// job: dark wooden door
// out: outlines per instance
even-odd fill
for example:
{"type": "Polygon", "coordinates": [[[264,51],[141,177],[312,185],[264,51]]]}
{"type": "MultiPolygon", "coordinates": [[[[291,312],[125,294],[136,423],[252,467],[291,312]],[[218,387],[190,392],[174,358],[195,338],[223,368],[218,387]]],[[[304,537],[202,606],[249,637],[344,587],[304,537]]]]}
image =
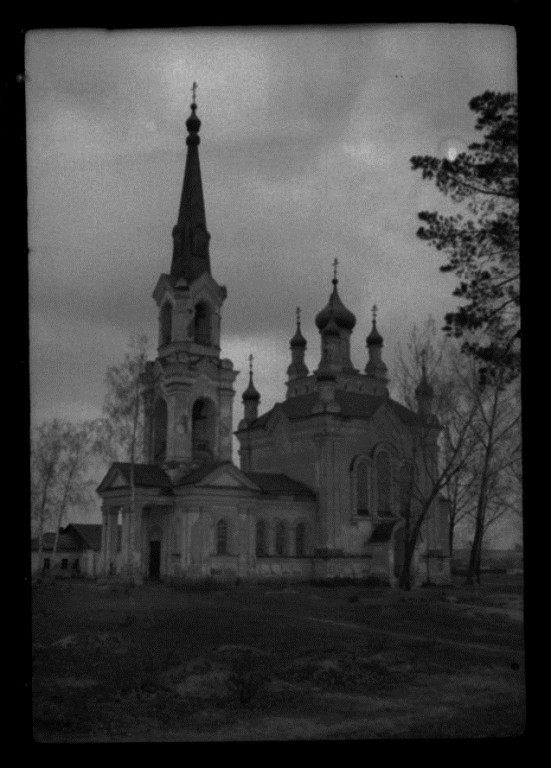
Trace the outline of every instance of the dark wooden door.
{"type": "Polygon", "coordinates": [[[159,580],[160,576],[161,546],[161,541],[151,541],[150,544],[149,571],[149,579],[159,580]]]}

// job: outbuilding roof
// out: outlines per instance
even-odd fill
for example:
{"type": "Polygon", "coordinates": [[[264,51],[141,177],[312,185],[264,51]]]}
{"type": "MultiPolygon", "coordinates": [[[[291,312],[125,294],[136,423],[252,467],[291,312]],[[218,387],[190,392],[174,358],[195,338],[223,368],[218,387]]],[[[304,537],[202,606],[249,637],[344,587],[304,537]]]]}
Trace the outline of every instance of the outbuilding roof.
{"type": "Polygon", "coordinates": [[[102,524],[80,524],[76,523],[67,525],[64,532],[69,533],[74,532],[82,541],[86,547],[99,551],[101,550],[102,524]]]}
{"type": "MultiPolygon", "coordinates": [[[[80,548],[72,536],[64,532],[60,532],[57,545],[57,552],[78,552],[80,548]]],[[[55,532],[45,532],[43,535],[42,548],[44,552],[51,551],[53,550],[56,535],[55,532]]],[[[39,545],[39,540],[38,537],[31,539],[31,551],[38,551],[39,545]]]]}

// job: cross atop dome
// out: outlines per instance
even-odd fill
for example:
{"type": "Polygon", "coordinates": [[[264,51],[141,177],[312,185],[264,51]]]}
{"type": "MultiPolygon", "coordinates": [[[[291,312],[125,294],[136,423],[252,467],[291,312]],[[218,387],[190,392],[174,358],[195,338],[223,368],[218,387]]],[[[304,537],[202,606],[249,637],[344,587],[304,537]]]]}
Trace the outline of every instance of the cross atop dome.
{"type": "Polygon", "coordinates": [[[249,383],[247,388],[244,392],[242,396],[243,402],[253,402],[257,403],[260,399],[260,395],[254,386],[253,379],[253,355],[249,353],[248,361],[249,359],[249,383]]]}

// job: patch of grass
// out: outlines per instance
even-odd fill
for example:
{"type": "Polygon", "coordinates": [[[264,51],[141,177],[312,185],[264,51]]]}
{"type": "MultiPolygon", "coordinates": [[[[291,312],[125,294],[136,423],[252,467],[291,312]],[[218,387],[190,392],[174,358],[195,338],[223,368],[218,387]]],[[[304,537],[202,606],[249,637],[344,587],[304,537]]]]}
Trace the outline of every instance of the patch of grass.
{"type": "MultiPolygon", "coordinates": [[[[255,713],[267,718],[292,713],[318,722],[328,715],[326,696],[348,696],[347,712],[365,720],[357,702],[370,698],[375,709],[400,702],[403,696],[462,712],[462,694],[455,682],[467,675],[483,674],[488,686],[469,687],[469,705],[478,706],[480,719],[497,704],[487,696],[494,679],[501,685],[499,701],[504,717],[503,729],[515,727],[520,717],[512,715],[522,684],[521,674],[510,665],[522,665],[522,624],[489,614],[470,615],[470,609],[442,601],[436,590],[413,590],[403,602],[398,592],[337,583],[321,592],[323,599],[312,601],[312,585],[292,585],[292,593],[267,595],[266,586],[222,585],[214,579],[182,586],[150,585],[134,589],[130,597],[88,584],[75,584],[69,591],[59,584],[37,592],[33,601],[34,705],[35,726],[46,739],[65,741],[94,732],[109,740],[139,730],[153,735],[184,727],[207,735],[230,723],[253,722],[255,713]],[[202,687],[211,672],[220,672],[221,689],[212,696],[202,687]],[[497,646],[495,653],[460,646],[461,641],[497,646]],[[98,681],[82,690],[74,681],[98,681]],[[53,644],[71,635],[76,641],[53,644]],[[436,642],[447,637],[458,645],[436,642]],[[448,703],[457,688],[457,703],[448,703]],[[177,687],[194,675],[192,683],[177,687]]],[[[490,584],[483,595],[497,601],[503,589],[490,584]]],[[[421,733],[425,720],[430,733],[430,716],[420,714],[416,726],[421,733]]],[[[328,718],[334,724],[348,716],[337,709],[328,718]]],[[[440,730],[454,731],[451,721],[440,730]]]]}

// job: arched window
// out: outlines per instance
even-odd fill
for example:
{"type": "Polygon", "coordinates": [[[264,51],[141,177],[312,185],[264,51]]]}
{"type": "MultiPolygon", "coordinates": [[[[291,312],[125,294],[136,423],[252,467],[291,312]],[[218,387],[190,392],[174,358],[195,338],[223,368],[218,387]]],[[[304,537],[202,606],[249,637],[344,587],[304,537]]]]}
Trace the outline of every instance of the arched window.
{"type": "Polygon", "coordinates": [[[194,459],[209,461],[213,460],[214,452],[216,413],[215,407],[211,400],[204,399],[200,399],[194,402],[192,410],[192,454],[194,459]]]}
{"type": "Polygon", "coordinates": [[[267,555],[266,548],[266,530],[265,521],[259,520],[256,524],[256,557],[263,557],[267,555]]]}
{"type": "Polygon", "coordinates": [[[195,306],[193,334],[195,342],[202,345],[211,345],[211,313],[209,305],[205,302],[201,301],[195,306]]]}
{"type": "Polygon", "coordinates": [[[160,346],[170,343],[172,340],[172,306],[170,302],[166,301],[161,308],[160,319],[160,346]]]}
{"type": "Polygon", "coordinates": [[[379,515],[391,514],[391,477],[390,458],[387,452],[381,452],[377,454],[376,461],[377,483],[377,511],[379,515]]]}
{"type": "Polygon", "coordinates": [[[277,556],[283,556],[286,554],[285,537],[286,532],[285,529],[285,525],[282,521],[276,524],[275,533],[275,550],[277,556]]]}
{"type": "Polygon", "coordinates": [[[358,515],[369,515],[368,474],[367,462],[363,460],[359,460],[356,467],[356,511],[358,515]]]}
{"type": "Polygon", "coordinates": [[[306,528],[305,524],[302,522],[296,526],[295,535],[295,553],[297,557],[303,557],[305,554],[305,550],[306,528]]]}
{"type": "Polygon", "coordinates": [[[167,437],[167,407],[164,399],[159,398],[155,405],[153,415],[153,462],[161,462],[166,459],[167,437]]]}
{"type": "Polygon", "coordinates": [[[223,555],[227,554],[228,548],[228,544],[227,525],[226,521],[223,519],[218,521],[216,528],[216,551],[218,555],[223,555]]]}

